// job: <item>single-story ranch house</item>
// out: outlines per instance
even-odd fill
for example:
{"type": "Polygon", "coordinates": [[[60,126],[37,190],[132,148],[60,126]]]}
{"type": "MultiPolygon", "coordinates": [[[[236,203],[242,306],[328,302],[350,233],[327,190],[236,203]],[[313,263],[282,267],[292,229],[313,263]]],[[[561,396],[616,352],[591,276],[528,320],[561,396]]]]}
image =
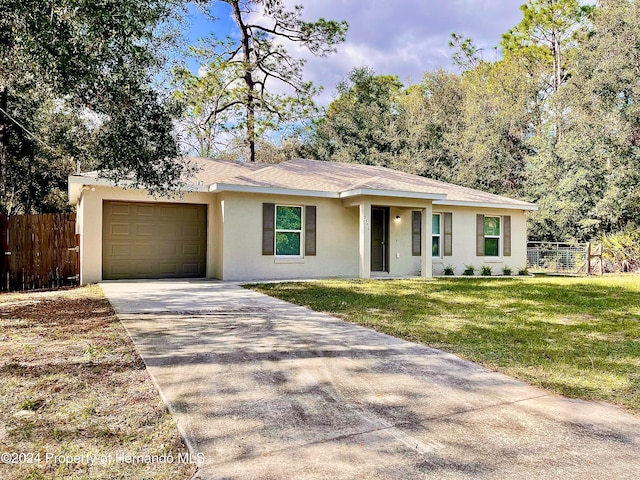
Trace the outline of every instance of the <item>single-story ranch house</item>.
{"type": "Polygon", "coordinates": [[[194,158],[200,169],[193,186],[185,187],[182,195],[175,198],[155,199],[142,190],[118,188],[93,173],[69,176],[69,200],[77,209],[77,232],[80,236],[81,267],[80,280],[82,284],[111,279],[185,277],[204,277],[225,280],[242,280],[419,275],[426,277],[442,274],[444,266],[454,265],[456,274],[461,274],[466,264],[492,266],[494,274],[500,274],[506,264],[516,269],[526,264],[526,212],[537,208],[534,204],[491,194],[381,167],[298,159],[271,165],[194,158]]]}

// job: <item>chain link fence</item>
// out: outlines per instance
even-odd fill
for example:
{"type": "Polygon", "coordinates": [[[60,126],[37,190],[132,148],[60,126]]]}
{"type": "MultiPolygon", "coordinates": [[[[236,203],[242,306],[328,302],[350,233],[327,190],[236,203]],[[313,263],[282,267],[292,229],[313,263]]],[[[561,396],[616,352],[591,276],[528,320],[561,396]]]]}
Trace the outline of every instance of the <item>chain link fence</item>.
{"type": "Polygon", "coordinates": [[[566,273],[586,273],[589,244],[585,243],[536,242],[528,242],[527,247],[527,261],[528,269],[533,272],[566,273]]]}

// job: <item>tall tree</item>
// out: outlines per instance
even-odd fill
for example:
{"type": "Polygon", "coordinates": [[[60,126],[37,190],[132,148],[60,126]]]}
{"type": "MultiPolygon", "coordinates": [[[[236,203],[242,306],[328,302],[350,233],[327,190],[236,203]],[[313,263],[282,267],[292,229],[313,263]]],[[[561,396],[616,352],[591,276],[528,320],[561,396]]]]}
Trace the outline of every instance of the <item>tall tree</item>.
{"type": "Polygon", "coordinates": [[[534,185],[540,192],[541,211],[532,217],[533,227],[549,236],[561,231],[566,237],[589,239],[599,233],[622,229],[631,224],[640,224],[640,3],[636,0],[603,0],[594,15],[592,35],[577,49],[572,75],[558,99],[567,109],[565,134],[556,149],[559,160],[555,165],[542,164],[537,168],[534,185]]]}
{"type": "Polygon", "coordinates": [[[451,39],[449,43],[450,48],[455,49],[452,58],[453,62],[464,71],[465,70],[469,70],[474,68],[484,61],[482,54],[483,49],[476,46],[472,38],[463,36],[454,32],[451,35],[451,39]]]}
{"type": "Polygon", "coordinates": [[[397,114],[396,108],[397,100],[403,86],[396,76],[377,75],[370,68],[360,67],[352,70],[345,81],[338,84],[336,88],[338,96],[330,105],[325,117],[318,121],[313,138],[313,155],[319,159],[387,166],[389,166],[394,153],[390,128],[397,114]]]}
{"type": "Polygon", "coordinates": [[[455,171],[452,176],[453,181],[467,186],[516,197],[523,196],[528,164],[534,151],[531,139],[533,129],[538,122],[540,105],[536,101],[540,86],[539,76],[528,75],[519,61],[512,57],[495,62],[482,62],[474,68],[463,73],[461,81],[463,100],[461,108],[457,114],[461,117],[459,130],[451,132],[446,140],[455,157],[455,171]]]}
{"type": "MultiPolygon", "coordinates": [[[[240,66],[227,64],[214,57],[207,65],[201,65],[199,72],[194,73],[186,66],[180,66],[173,69],[172,81],[174,98],[183,105],[183,113],[179,124],[182,130],[180,137],[184,148],[188,152],[194,152],[199,156],[207,158],[221,155],[230,149],[230,143],[236,140],[234,119],[241,114],[241,106],[232,87],[241,74],[240,66]]],[[[199,60],[208,57],[207,53],[196,47],[190,46],[189,51],[191,56],[199,60]]]]}
{"type": "MultiPolygon", "coordinates": [[[[100,170],[107,177],[116,181],[126,180],[154,191],[166,191],[176,187],[190,171],[187,165],[176,161],[178,151],[169,126],[177,112],[152,86],[153,75],[162,68],[163,60],[159,53],[165,39],[163,24],[174,15],[181,0],[124,0],[116,2],[87,2],[83,0],[58,0],[52,3],[33,0],[0,0],[0,88],[7,93],[8,102],[1,120],[6,135],[2,136],[6,160],[2,165],[28,166],[34,180],[38,171],[43,171],[49,161],[55,161],[56,176],[64,178],[75,161],[83,161],[83,167],[100,170]],[[57,125],[45,124],[44,120],[58,121],[60,112],[72,120],[57,125]],[[73,138],[72,144],[83,143],[75,152],[69,149],[70,143],[58,140],[73,138]],[[62,136],[59,127],[68,126],[69,132],[62,136]]],[[[10,191],[34,191],[42,186],[32,184],[29,190],[19,183],[25,179],[16,178],[13,185],[7,169],[2,188],[10,191]]],[[[21,209],[39,207],[23,198],[21,209]]],[[[0,201],[0,208],[6,212],[9,206],[5,195],[0,201]]],[[[10,203],[15,208],[17,197],[10,203]]]]}
{"type": "MultiPolygon", "coordinates": [[[[302,6],[296,6],[291,10],[286,9],[282,0],[223,0],[229,7],[237,28],[237,34],[221,40],[214,35],[205,47],[199,50],[207,64],[213,63],[218,67],[210,70],[211,74],[226,76],[239,81],[226,84],[227,100],[215,106],[205,120],[208,128],[217,116],[240,105],[244,112],[243,118],[237,124],[244,130],[248,161],[256,161],[256,146],[260,129],[278,126],[283,122],[300,120],[306,116],[313,105],[312,99],[317,90],[312,83],[304,81],[302,71],[305,61],[291,56],[283,45],[288,43],[307,48],[314,55],[325,56],[335,51],[335,46],[344,40],[348,26],[346,22],[331,21],[321,18],[313,22],[302,20],[302,6]],[[289,92],[278,95],[277,90],[289,92]]],[[[206,11],[213,3],[209,0],[200,0],[206,11]]]]}
{"type": "Polygon", "coordinates": [[[579,4],[580,0],[530,0],[521,6],[523,17],[520,23],[502,36],[501,48],[506,56],[515,54],[533,68],[539,70],[536,66],[541,64],[549,67],[550,72],[548,86],[548,90],[552,93],[556,93],[568,77],[568,61],[569,51],[577,46],[577,41],[586,34],[585,25],[594,7],[579,4]]]}
{"type": "Polygon", "coordinates": [[[397,112],[389,129],[389,135],[392,140],[394,154],[390,166],[396,169],[444,181],[452,181],[455,174],[455,153],[452,149],[451,138],[455,138],[461,130],[462,120],[460,113],[463,109],[464,94],[460,75],[440,70],[425,73],[422,82],[409,86],[401,92],[392,108],[397,112]]]}
{"type": "Polygon", "coordinates": [[[530,0],[522,6],[523,18],[519,24],[503,35],[501,45],[505,58],[523,64],[529,76],[542,81],[538,97],[531,100],[535,115],[531,117],[530,132],[528,144],[533,151],[527,162],[527,175],[524,186],[528,199],[538,203],[540,211],[530,216],[530,235],[534,238],[548,240],[566,240],[572,238],[585,239],[586,231],[579,231],[578,224],[594,197],[586,194],[590,182],[589,173],[567,158],[566,144],[570,121],[567,115],[570,108],[563,90],[574,75],[574,59],[590,34],[593,7],[583,4],[578,0],[530,0]],[[568,191],[574,191],[575,198],[566,195],[568,191]]]}

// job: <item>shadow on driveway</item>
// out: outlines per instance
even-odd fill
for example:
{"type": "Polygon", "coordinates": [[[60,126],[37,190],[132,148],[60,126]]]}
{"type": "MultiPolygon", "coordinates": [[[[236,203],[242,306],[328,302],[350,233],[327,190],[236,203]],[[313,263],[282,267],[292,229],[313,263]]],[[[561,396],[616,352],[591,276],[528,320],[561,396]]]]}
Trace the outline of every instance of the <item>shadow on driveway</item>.
{"type": "Polygon", "coordinates": [[[640,419],[608,405],[561,398],[443,352],[407,342],[229,284],[202,280],[184,281],[107,282],[101,285],[135,343],[163,397],[172,410],[192,452],[205,455],[196,478],[243,479],[357,479],[489,479],[526,478],[549,479],[638,479],[640,470],[640,419]]]}

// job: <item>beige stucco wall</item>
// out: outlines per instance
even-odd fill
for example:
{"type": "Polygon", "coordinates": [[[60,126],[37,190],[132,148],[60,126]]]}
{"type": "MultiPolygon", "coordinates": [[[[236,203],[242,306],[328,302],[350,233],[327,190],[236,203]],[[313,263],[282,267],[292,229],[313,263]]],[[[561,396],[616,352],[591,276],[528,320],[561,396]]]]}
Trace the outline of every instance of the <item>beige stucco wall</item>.
{"type": "MultiPolygon", "coordinates": [[[[431,276],[432,269],[430,256],[412,256],[411,246],[412,236],[412,211],[420,211],[424,219],[430,219],[432,209],[431,200],[372,196],[350,198],[342,201],[345,206],[357,205],[364,214],[364,220],[360,225],[360,255],[359,259],[360,265],[359,273],[361,277],[367,278],[371,275],[370,268],[371,243],[370,214],[371,206],[389,207],[389,226],[390,230],[389,261],[389,275],[417,275],[426,272],[423,276],[431,276]]],[[[431,230],[431,222],[424,220],[422,224],[423,251],[430,244],[431,230]]]]}
{"type": "MultiPolygon", "coordinates": [[[[411,210],[422,210],[430,219],[431,201],[411,200],[412,209],[406,205],[407,199],[391,199],[383,197],[373,197],[347,202],[338,199],[254,194],[227,192],[220,195],[221,215],[224,220],[223,257],[223,274],[217,276],[226,280],[247,280],[346,277],[356,277],[362,274],[361,255],[365,252],[363,262],[368,266],[370,262],[370,249],[366,248],[361,252],[360,232],[361,226],[370,240],[369,214],[361,225],[359,201],[370,211],[371,205],[390,206],[390,233],[389,274],[394,275],[418,275],[422,269],[422,257],[411,255],[411,210]],[[313,205],[317,207],[316,234],[317,254],[299,259],[286,259],[262,255],[262,202],[274,203],[278,205],[313,205]]],[[[425,229],[430,237],[431,222],[425,222],[425,229]]],[[[431,271],[431,258],[426,258],[427,272],[431,271]]]]}
{"type": "Polygon", "coordinates": [[[80,282],[84,284],[97,282],[102,280],[102,226],[103,200],[146,202],[172,202],[202,204],[208,205],[207,212],[207,277],[214,278],[216,274],[216,257],[213,253],[219,250],[217,245],[219,238],[215,233],[221,230],[219,218],[216,207],[216,195],[209,193],[185,193],[182,197],[172,198],[154,198],[139,190],[125,190],[118,188],[96,186],[85,188],[77,208],[77,231],[80,235],[80,247],[81,265],[80,282]]]}
{"type": "Polygon", "coordinates": [[[81,267],[81,283],[90,283],[102,280],[102,209],[104,200],[178,202],[204,204],[208,205],[207,246],[207,277],[228,280],[250,280],[336,277],[356,277],[364,272],[366,277],[370,258],[361,258],[361,234],[370,235],[370,227],[367,223],[372,205],[390,206],[390,227],[389,274],[394,275],[418,275],[424,267],[426,272],[441,275],[444,265],[453,264],[456,274],[461,274],[466,264],[472,264],[478,269],[484,264],[492,265],[494,274],[500,274],[505,263],[515,271],[526,264],[526,216],[522,210],[432,206],[430,201],[370,197],[345,201],[338,199],[255,194],[231,192],[219,193],[186,193],[180,198],[153,198],[140,191],[98,186],[84,189],[77,210],[77,231],[80,235],[81,267]],[[262,202],[284,205],[315,205],[317,209],[317,255],[298,259],[283,259],[262,255],[262,202]],[[512,224],[512,255],[508,257],[477,257],[475,245],[476,213],[487,215],[510,215],[512,224]],[[431,211],[435,213],[452,212],[453,228],[453,256],[431,259],[431,211]],[[412,214],[414,210],[422,211],[423,218],[423,251],[428,257],[411,256],[411,242],[412,214]],[[361,223],[361,210],[369,213],[361,223]]]}
{"type": "Polygon", "coordinates": [[[522,210],[461,207],[450,207],[434,205],[433,213],[452,212],[452,256],[433,258],[433,275],[442,275],[444,266],[449,265],[455,266],[455,275],[461,275],[467,264],[474,265],[478,271],[477,276],[481,266],[486,264],[492,266],[494,275],[501,275],[503,266],[509,265],[515,274],[520,267],[526,266],[526,215],[522,210]],[[511,240],[512,252],[511,256],[493,257],[476,256],[476,214],[499,216],[511,215],[511,240]]]}
{"type": "Polygon", "coordinates": [[[340,276],[354,277],[358,275],[358,208],[345,208],[340,200],[334,199],[288,196],[266,195],[227,192],[221,195],[222,213],[224,220],[223,280],[283,279],[335,277],[340,276]],[[309,256],[299,259],[281,259],[271,256],[262,256],[262,202],[274,203],[278,205],[316,205],[316,237],[317,251],[315,256],[309,256]]]}
{"type": "Polygon", "coordinates": [[[421,271],[421,256],[412,256],[412,211],[421,209],[411,209],[396,207],[390,207],[390,238],[389,267],[391,275],[418,275],[421,271]],[[400,219],[395,218],[399,215],[400,219]]]}

